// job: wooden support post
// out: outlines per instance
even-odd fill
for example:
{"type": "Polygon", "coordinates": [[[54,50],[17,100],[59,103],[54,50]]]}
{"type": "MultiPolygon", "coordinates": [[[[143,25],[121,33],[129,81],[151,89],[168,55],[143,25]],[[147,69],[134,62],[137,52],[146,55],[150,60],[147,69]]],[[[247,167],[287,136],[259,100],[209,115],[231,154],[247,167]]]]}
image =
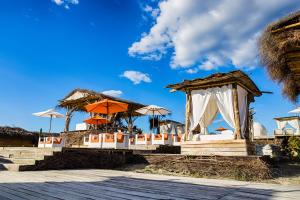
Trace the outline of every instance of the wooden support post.
{"type": "Polygon", "coordinates": [[[250,117],[249,108],[250,103],[249,94],[247,94],[247,105],[246,110],[247,108],[246,113],[246,117],[245,124],[246,122],[245,127],[245,139],[248,140],[250,139],[250,134],[251,128],[250,126],[252,125],[250,121],[250,117]]]}
{"type": "Polygon", "coordinates": [[[235,123],[235,138],[237,139],[241,139],[241,132],[240,117],[238,101],[238,97],[237,84],[233,84],[232,86],[233,86],[232,90],[233,100],[234,119],[235,123]]]}
{"type": "Polygon", "coordinates": [[[190,121],[191,105],[191,93],[192,92],[188,91],[186,93],[186,106],[185,121],[185,134],[184,141],[186,141],[188,136],[189,131],[190,121]]]}

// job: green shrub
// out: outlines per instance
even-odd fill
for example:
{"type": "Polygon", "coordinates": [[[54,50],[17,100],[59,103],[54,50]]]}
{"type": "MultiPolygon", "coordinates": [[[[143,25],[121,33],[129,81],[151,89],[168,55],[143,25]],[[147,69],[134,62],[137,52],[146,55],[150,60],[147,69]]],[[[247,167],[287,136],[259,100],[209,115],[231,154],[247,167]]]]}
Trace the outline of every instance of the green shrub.
{"type": "Polygon", "coordinates": [[[299,137],[297,137],[293,136],[289,138],[288,143],[288,152],[291,159],[295,159],[299,160],[300,158],[300,141],[299,137]]]}

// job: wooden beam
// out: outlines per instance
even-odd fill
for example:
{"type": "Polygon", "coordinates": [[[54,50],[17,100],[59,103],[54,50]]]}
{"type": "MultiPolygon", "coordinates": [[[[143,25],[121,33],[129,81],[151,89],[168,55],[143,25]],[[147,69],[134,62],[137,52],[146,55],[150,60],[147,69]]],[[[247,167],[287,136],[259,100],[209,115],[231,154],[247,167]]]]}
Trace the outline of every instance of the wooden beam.
{"type": "Polygon", "coordinates": [[[241,132],[240,117],[238,101],[238,95],[237,88],[237,84],[233,84],[232,92],[233,98],[233,107],[234,113],[235,129],[235,138],[237,139],[241,139],[241,132]]]}
{"type": "Polygon", "coordinates": [[[188,140],[187,139],[187,138],[189,131],[190,121],[191,105],[191,93],[192,92],[188,91],[186,93],[186,105],[185,120],[185,134],[184,141],[188,140]]]}

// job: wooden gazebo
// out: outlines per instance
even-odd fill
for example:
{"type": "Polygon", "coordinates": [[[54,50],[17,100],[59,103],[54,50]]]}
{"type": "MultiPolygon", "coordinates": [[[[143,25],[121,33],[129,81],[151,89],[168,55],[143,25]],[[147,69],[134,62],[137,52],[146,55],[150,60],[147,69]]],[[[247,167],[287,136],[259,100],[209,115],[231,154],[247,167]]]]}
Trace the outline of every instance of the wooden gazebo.
{"type": "Polygon", "coordinates": [[[114,97],[90,90],[82,89],[75,89],[69,93],[66,97],[59,101],[58,107],[67,109],[66,110],[65,132],[70,130],[69,129],[69,124],[74,112],[78,111],[81,112],[86,112],[85,107],[88,104],[103,100],[104,99],[109,99],[129,104],[128,105],[128,109],[127,111],[123,113],[119,113],[121,118],[122,118],[126,121],[128,126],[129,132],[131,132],[133,125],[134,119],[138,116],[140,116],[140,114],[134,111],[136,110],[145,106],[145,105],[131,101],[130,101],[123,99],[114,97]]]}
{"type": "Polygon", "coordinates": [[[180,83],[168,85],[167,88],[171,88],[171,92],[178,91],[182,91],[186,93],[186,98],[185,137],[182,143],[182,153],[187,154],[199,154],[204,155],[208,154],[225,155],[248,155],[247,150],[246,141],[249,137],[250,127],[249,103],[254,102],[254,97],[262,96],[262,93],[251,79],[246,74],[239,70],[226,73],[217,73],[204,78],[199,78],[192,80],[185,80],[180,83]],[[211,137],[205,131],[219,111],[227,123],[228,122],[234,130],[234,132],[231,139],[225,139],[221,137],[219,140],[216,136],[211,137]],[[228,152],[223,147],[225,146],[234,148],[236,144],[241,145],[246,148],[243,149],[239,148],[239,152],[234,152],[234,149],[228,152]],[[199,141],[192,141],[188,138],[190,134],[191,136],[196,129],[199,133],[199,141]],[[203,143],[208,147],[208,149],[204,148],[203,143]],[[214,141],[209,141],[212,137],[214,141]],[[201,138],[203,134],[203,141],[201,138]]]}
{"type": "Polygon", "coordinates": [[[290,15],[268,25],[264,31],[259,41],[259,45],[260,55],[262,63],[266,68],[270,77],[278,83],[282,83],[283,89],[283,94],[287,97],[293,102],[296,102],[298,97],[300,93],[300,10],[290,15]]]}

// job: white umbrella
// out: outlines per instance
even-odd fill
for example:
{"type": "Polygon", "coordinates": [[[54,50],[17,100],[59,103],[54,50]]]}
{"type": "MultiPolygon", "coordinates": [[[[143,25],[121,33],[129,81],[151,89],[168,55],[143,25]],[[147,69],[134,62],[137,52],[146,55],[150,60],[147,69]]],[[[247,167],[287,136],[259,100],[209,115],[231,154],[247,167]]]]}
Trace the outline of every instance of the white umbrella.
{"type": "Polygon", "coordinates": [[[135,111],[137,112],[144,115],[152,115],[153,117],[153,128],[154,126],[154,115],[166,115],[172,112],[170,112],[170,111],[162,107],[160,107],[156,105],[151,105],[144,107],[137,110],[135,111]]]}
{"type": "Polygon", "coordinates": [[[300,107],[297,108],[293,110],[289,111],[289,113],[300,113],[300,107]]]}
{"type": "Polygon", "coordinates": [[[45,111],[34,113],[32,114],[35,116],[42,117],[46,117],[50,118],[50,124],[49,133],[51,132],[52,118],[63,118],[64,116],[63,114],[56,112],[54,109],[50,109],[45,111]]]}

